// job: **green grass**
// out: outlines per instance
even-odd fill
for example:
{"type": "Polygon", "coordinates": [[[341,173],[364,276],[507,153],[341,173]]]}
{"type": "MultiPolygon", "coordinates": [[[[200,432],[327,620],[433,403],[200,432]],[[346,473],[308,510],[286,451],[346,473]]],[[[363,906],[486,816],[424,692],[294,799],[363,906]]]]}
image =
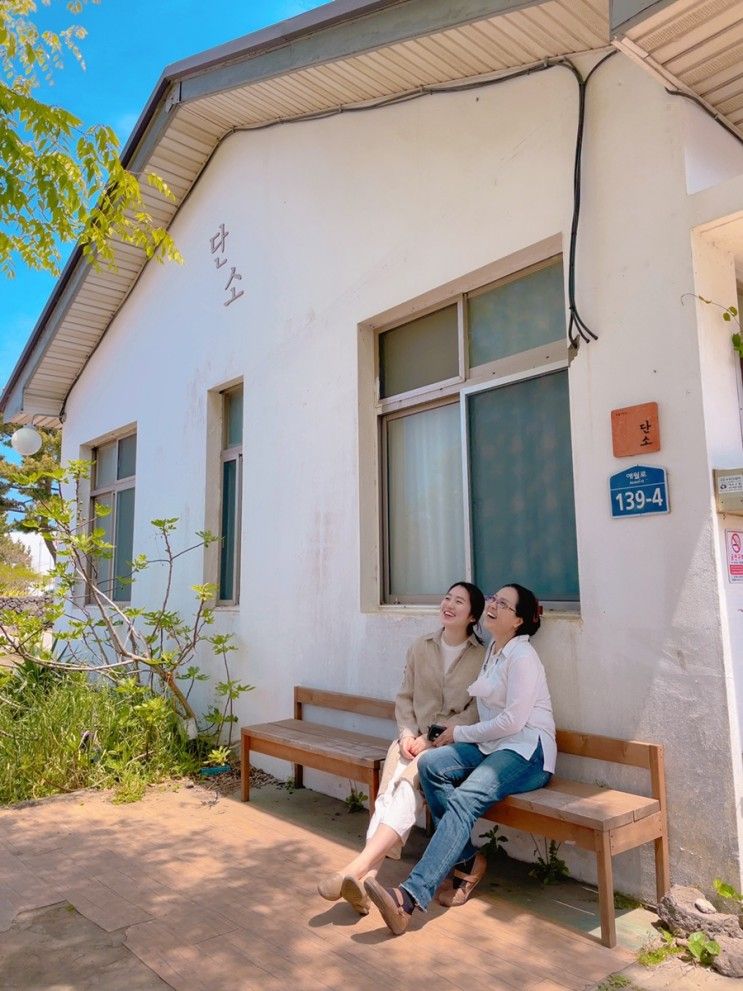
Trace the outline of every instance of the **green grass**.
{"type": "Polygon", "coordinates": [[[684,954],[684,948],[677,945],[675,939],[671,933],[660,929],[660,942],[652,942],[643,946],[637,956],[637,960],[641,965],[649,968],[657,966],[673,956],[684,954]]]}
{"type": "Polygon", "coordinates": [[[610,975],[598,985],[596,991],[619,991],[619,989],[632,989],[636,986],[625,976],[620,973],[615,973],[610,975]]]}
{"type": "Polygon", "coordinates": [[[614,894],[614,906],[616,910],[632,910],[642,907],[642,903],[638,900],[632,897],[617,891],[614,894]]]}
{"type": "Polygon", "coordinates": [[[137,801],[148,784],[194,771],[198,764],[181,733],[175,715],[167,702],[130,678],[114,686],[109,682],[92,683],[82,673],[50,671],[29,664],[16,669],[0,670],[0,804],[6,805],[84,788],[114,788],[116,801],[137,801]]]}

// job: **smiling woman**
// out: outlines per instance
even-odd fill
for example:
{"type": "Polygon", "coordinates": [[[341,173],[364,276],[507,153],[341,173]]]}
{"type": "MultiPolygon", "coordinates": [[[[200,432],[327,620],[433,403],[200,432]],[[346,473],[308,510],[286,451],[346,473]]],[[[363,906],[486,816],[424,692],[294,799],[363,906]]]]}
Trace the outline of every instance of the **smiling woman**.
{"type": "Polygon", "coordinates": [[[449,588],[440,604],[441,629],[434,633],[420,638],[409,648],[402,684],[394,707],[400,736],[390,746],[384,766],[379,793],[370,823],[365,848],[339,871],[319,881],[318,892],[329,901],[345,898],[362,916],[369,912],[369,900],[362,885],[365,878],[373,877],[387,855],[396,859],[422,809],[417,770],[419,757],[433,746],[434,728],[443,730],[472,723],[477,717],[477,710],[467,687],[479,669],[485,650],[474,631],[486,602],[478,586],[462,580],[449,588]]]}
{"type": "Polygon", "coordinates": [[[419,863],[399,888],[385,889],[372,877],[365,880],[365,890],[395,936],[405,931],[415,907],[425,911],[448,872],[455,868],[451,886],[439,892],[438,901],[445,906],[463,905],[487,869],[486,857],[470,842],[471,830],[478,818],[495,802],[507,796],[544,787],[554,770],[556,754],[555,728],[545,674],[540,659],[528,640],[540,627],[540,606],[532,591],[512,582],[488,597],[484,625],[493,638],[478,678],[468,687],[469,694],[476,700],[478,721],[469,725],[449,726],[434,742],[433,749],[421,756],[419,767],[421,787],[437,830],[419,863]]]}

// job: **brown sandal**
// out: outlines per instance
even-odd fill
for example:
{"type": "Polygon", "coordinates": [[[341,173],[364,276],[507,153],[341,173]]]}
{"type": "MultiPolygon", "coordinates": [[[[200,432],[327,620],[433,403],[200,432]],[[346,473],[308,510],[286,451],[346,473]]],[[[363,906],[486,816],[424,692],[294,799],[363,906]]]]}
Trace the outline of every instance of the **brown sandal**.
{"type": "Polygon", "coordinates": [[[487,871],[487,859],[483,854],[477,853],[474,858],[471,872],[468,874],[456,869],[453,874],[455,886],[440,892],[437,899],[440,904],[449,907],[459,906],[464,904],[487,871]]]}
{"type": "Polygon", "coordinates": [[[372,877],[367,877],[364,882],[364,887],[369,897],[378,909],[386,925],[394,935],[400,935],[405,932],[408,927],[411,917],[403,908],[403,897],[399,888],[386,889],[372,877]]]}
{"type": "Polygon", "coordinates": [[[370,910],[370,900],[359,880],[352,876],[346,875],[343,879],[340,891],[340,895],[344,899],[362,916],[368,915],[370,910]]]}

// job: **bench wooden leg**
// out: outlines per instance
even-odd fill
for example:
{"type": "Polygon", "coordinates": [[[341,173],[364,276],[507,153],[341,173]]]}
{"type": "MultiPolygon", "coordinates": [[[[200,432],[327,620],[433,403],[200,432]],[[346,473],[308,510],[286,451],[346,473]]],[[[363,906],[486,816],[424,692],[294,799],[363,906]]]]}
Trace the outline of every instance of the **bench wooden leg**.
{"type": "Polygon", "coordinates": [[[250,738],[248,734],[243,733],[241,736],[241,797],[243,802],[249,801],[250,783],[250,738]]]}
{"type": "Polygon", "coordinates": [[[596,841],[597,872],[599,905],[601,928],[601,942],[608,947],[613,947],[617,944],[615,918],[613,882],[613,869],[609,837],[605,834],[597,833],[596,841]]]}
{"type": "Polygon", "coordinates": [[[293,766],[293,775],[294,773],[293,783],[294,789],[300,789],[304,787],[303,780],[303,765],[295,763],[293,766]]]}
{"type": "Polygon", "coordinates": [[[670,879],[669,860],[668,841],[667,834],[665,833],[654,841],[655,851],[656,887],[657,899],[659,902],[670,889],[670,879]]]}

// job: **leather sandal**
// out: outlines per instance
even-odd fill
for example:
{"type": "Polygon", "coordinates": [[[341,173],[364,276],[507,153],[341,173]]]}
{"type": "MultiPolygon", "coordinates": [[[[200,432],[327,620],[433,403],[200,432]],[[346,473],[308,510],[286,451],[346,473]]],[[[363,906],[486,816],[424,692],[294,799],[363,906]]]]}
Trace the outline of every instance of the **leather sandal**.
{"type": "Polygon", "coordinates": [[[324,898],[329,901],[335,901],[340,899],[344,878],[341,873],[337,872],[321,879],[317,884],[317,892],[324,898]]]}
{"type": "Polygon", "coordinates": [[[350,875],[343,877],[340,893],[341,897],[347,901],[360,915],[364,916],[369,914],[370,908],[370,900],[364,889],[358,879],[350,875]]]}
{"type": "Polygon", "coordinates": [[[477,853],[473,859],[470,874],[456,868],[453,875],[454,881],[454,887],[440,892],[437,897],[439,903],[447,907],[462,906],[468,899],[474,889],[485,874],[487,869],[487,859],[482,853],[477,853]]]}
{"type": "Polygon", "coordinates": [[[375,878],[367,878],[364,882],[364,887],[369,897],[378,909],[386,925],[394,935],[399,935],[405,932],[412,916],[404,910],[402,894],[398,888],[387,889],[378,883],[375,878]]]}

